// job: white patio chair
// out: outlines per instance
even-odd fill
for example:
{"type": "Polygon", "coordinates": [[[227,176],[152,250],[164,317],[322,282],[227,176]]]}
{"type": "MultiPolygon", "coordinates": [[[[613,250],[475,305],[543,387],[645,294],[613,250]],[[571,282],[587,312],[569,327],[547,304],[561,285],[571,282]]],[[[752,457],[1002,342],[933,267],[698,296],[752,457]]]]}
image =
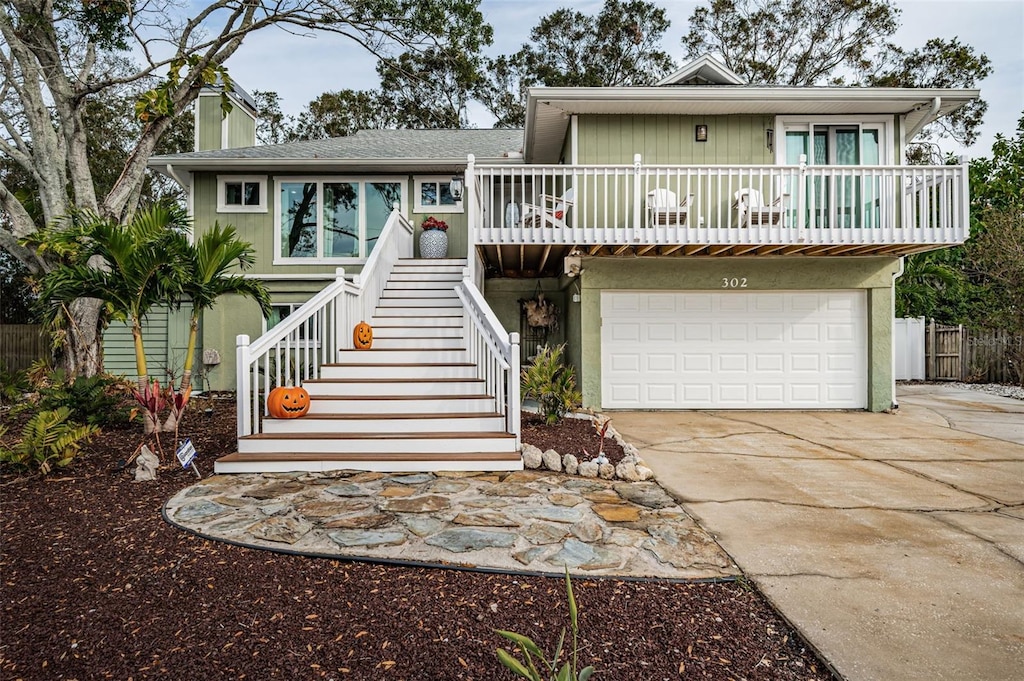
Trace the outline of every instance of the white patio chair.
{"type": "Polygon", "coordinates": [[[646,202],[649,220],[649,225],[654,226],[660,225],[677,226],[683,226],[687,225],[689,207],[693,204],[694,195],[688,194],[681,202],[677,201],[676,194],[670,190],[662,188],[656,188],[647,193],[646,202]]]}
{"type": "Polygon", "coordinates": [[[560,197],[544,194],[540,196],[544,206],[526,203],[522,204],[522,225],[538,227],[548,226],[563,227],[567,226],[568,211],[574,206],[574,188],[569,188],[560,197]]]}
{"type": "Polygon", "coordinates": [[[774,225],[778,223],[784,212],[783,200],[784,196],[780,195],[770,204],[765,204],[762,194],[759,190],[744,187],[736,192],[733,207],[736,214],[737,225],[741,226],[752,225],[774,225]]]}

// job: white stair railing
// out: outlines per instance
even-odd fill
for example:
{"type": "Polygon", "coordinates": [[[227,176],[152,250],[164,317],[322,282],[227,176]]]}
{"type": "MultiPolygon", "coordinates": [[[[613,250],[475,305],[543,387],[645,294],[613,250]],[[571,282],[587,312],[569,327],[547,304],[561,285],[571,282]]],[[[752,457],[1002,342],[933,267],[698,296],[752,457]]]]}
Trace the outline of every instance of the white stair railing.
{"type": "Polygon", "coordinates": [[[360,320],[369,320],[379,301],[382,292],[397,261],[413,255],[413,227],[395,206],[360,274],[347,281],[343,268],[336,269],[336,280],[251,344],[248,335],[237,335],[236,359],[237,383],[237,432],[240,437],[260,432],[266,396],[273,387],[283,385],[301,385],[304,380],[319,378],[322,364],[337,361],[340,350],[352,348],[352,329],[360,320]]]}
{"type": "Polygon", "coordinates": [[[469,362],[475,364],[478,378],[485,382],[486,393],[494,398],[495,411],[505,417],[507,433],[515,434],[517,449],[521,443],[520,402],[520,366],[519,333],[505,331],[473,281],[474,273],[468,266],[464,271],[462,282],[456,286],[456,292],[465,310],[465,335],[469,362]]]}

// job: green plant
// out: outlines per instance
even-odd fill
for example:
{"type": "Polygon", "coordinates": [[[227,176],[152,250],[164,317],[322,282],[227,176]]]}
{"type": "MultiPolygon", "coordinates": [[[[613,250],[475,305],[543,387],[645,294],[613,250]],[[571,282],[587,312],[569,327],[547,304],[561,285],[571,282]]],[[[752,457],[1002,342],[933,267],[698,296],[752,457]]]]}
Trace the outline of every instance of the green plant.
{"type": "Polygon", "coordinates": [[[530,637],[513,632],[502,630],[495,630],[499,635],[515,644],[523,656],[522,661],[500,647],[496,652],[499,662],[518,676],[533,681],[587,681],[595,671],[594,666],[588,666],[577,672],[579,645],[578,611],[572,588],[570,576],[566,567],[565,578],[572,638],[572,648],[567,659],[559,669],[557,666],[562,655],[566,631],[563,626],[554,654],[549,659],[530,637]]]}
{"type": "Polygon", "coordinates": [[[23,468],[37,468],[41,474],[47,474],[55,467],[66,467],[99,430],[93,425],[83,425],[70,420],[71,411],[66,406],[55,410],[46,410],[38,412],[26,423],[21,434],[21,439],[10,449],[0,445],[0,461],[8,462],[23,468]]]}
{"type": "Polygon", "coordinates": [[[563,364],[562,356],[565,348],[565,344],[552,348],[546,346],[540,349],[533,364],[523,369],[521,373],[522,394],[524,399],[535,399],[539,404],[541,413],[549,425],[557,423],[570,411],[579,405],[582,399],[581,393],[576,388],[575,373],[574,368],[563,364]]]}
{"type": "Polygon", "coordinates": [[[88,377],[80,376],[71,381],[65,381],[63,371],[54,371],[46,385],[39,388],[38,408],[42,410],[55,410],[65,406],[69,409],[73,420],[99,426],[129,421],[129,414],[126,399],[129,388],[123,380],[110,375],[99,375],[88,377]]]}
{"type": "Polygon", "coordinates": [[[26,372],[9,370],[4,363],[0,362],[0,404],[14,404],[20,399],[22,394],[30,390],[30,385],[28,381],[26,372]]]}

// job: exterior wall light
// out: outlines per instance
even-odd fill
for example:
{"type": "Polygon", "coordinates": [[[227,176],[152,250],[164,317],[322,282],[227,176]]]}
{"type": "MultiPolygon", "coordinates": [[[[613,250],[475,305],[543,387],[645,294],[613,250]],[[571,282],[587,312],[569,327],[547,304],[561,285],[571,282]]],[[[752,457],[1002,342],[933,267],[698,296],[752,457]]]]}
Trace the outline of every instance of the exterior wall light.
{"type": "Polygon", "coordinates": [[[708,125],[704,124],[698,124],[695,128],[695,140],[698,142],[708,142],[708,125]]]}
{"type": "Polygon", "coordinates": [[[766,131],[766,145],[768,150],[772,152],[774,151],[774,130],[769,127],[766,131]]]}
{"type": "Polygon", "coordinates": [[[450,186],[450,193],[453,199],[457,201],[462,199],[464,183],[462,174],[451,177],[450,186]]]}

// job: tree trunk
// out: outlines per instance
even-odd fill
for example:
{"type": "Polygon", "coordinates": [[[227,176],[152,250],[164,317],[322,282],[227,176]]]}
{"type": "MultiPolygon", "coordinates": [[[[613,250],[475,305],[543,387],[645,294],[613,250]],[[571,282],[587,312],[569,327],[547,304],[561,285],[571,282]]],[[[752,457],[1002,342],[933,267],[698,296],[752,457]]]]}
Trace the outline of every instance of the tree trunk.
{"type": "Polygon", "coordinates": [[[69,377],[78,376],[93,376],[103,371],[101,308],[103,304],[101,300],[90,298],[74,300],[68,308],[68,332],[59,364],[69,377]]]}

